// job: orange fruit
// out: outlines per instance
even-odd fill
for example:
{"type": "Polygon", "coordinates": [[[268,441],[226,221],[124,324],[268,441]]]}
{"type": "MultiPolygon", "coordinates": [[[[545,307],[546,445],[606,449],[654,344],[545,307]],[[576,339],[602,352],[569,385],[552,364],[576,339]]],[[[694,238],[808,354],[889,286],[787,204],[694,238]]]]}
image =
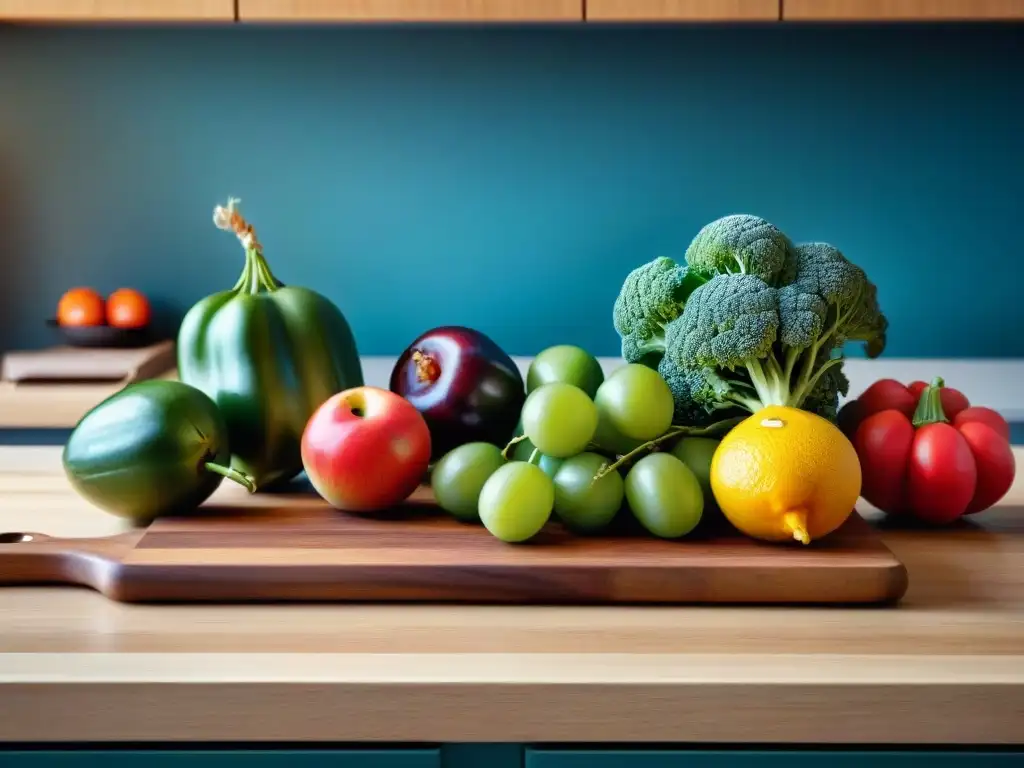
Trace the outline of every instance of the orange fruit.
{"type": "Polygon", "coordinates": [[[148,299],[139,291],[129,288],[122,288],[115,291],[107,298],[106,307],[106,316],[108,324],[115,327],[129,329],[146,327],[149,323],[151,318],[151,309],[148,299]]]}
{"type": "Polygon", "coordinates": [[[77,287],[69,290],[60,298],[57,308],[57,321],[60,326],[92,326],[105,324],[105,307],[103,297],[93,289],[85,287],[77,287]]]}
{"type": "Polygon", "coordinates": [[[838,428],[826,419],[801,409],[773,406],[762,409],[739,424],[723,438],[712,459],[710,482],[715,499],[726,518],[740,531],[751,537],[767,541],[795,540],[807,544],[833,532],[852,514],[861,490],[861,467],[854,447],[838,428]]]}

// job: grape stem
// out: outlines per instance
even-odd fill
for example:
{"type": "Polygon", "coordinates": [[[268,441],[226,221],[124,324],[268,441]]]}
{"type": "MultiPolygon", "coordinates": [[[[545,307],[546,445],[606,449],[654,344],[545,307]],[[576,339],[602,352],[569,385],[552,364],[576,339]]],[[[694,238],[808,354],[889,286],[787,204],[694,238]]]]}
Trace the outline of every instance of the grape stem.
{"type": "Polygon", "coordinates": [[[686,436],[705,436],[714,435],[732,428],[742,421],[747,417],[736,417],[731,419],[724,420],[707,427],[678,426],[674,425],[662,435],[641,445],[620,457],[615,461],[603,467],[594,477],[595,481],[614,471],[642,454],[655,451],[662,443],[677,437],[686,436]]]}
{"type": "Polygon", "coordinates": [[[502,451],[501,455],[503,459],[508,460],[508,451],[513,447],[519,443],[527,439],[527,437],[525,434],[513,438],[505,447],[502,451]]]}
{"type": "Polygon", "coordinates": [[[537,465],[540,455],[538,448],[534,448],[530,455],[528,459],[528,463],[537,465]]]}

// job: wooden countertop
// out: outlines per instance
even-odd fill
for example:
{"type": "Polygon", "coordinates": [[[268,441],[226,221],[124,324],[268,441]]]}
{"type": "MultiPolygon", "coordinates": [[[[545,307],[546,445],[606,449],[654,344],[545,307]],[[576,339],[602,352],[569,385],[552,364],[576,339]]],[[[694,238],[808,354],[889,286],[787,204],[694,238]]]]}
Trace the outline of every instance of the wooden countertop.
{"type": "MultiPolygon", "coordinates": [[[[1021,477],[1001,507],[957,528],[939,531],[888,530],[884,538],[910,571],[910,589],[901,607],[860,609],[343,606],[136,606],[115,604],[89,591],[66,588],[0,588],[0,739],[7,741],[478,741],[613,742],[1024,743],[1024,482],[1021,477]]],[[[95,510],[73,494],[59,469],[59,448],[0,448],[0,530],[33,530],[61,536],[98,536],[121,531],[121,522],[95,510]]]]}

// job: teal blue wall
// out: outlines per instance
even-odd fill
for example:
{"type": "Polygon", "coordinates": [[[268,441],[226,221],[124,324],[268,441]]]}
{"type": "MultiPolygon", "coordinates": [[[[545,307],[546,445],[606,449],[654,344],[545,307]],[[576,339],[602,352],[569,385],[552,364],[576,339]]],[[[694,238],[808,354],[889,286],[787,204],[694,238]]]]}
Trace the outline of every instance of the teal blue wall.
{"type": "Polygon", "coordinates": [[[211,208],[229,194],[241,196],[281,280],[317,287],[337,301],[352,322],[364,354],[395,354],[422,329],[445,322],[478,326],[515,354],[530,354],[551,343],[573,341],[604,355],[618,352],[609,311],[623,275],[656,254],[679,256],[702,223],[739,210],[769,217],[796,239],[828,239],[865,267],[878,284],[892,327],[889,355],[1024,356],[1024,139],[1024,26],[824,28],[774,25],[754,28],[243,28],[181,29],[0,28],[0,345],[48,343],[43,323],[64,287],[85,282],[105,291],[127,283],[151,293],[170,322],[202,295],[233,283],[242,255],[233,238],[212,228],[211,208]]]}

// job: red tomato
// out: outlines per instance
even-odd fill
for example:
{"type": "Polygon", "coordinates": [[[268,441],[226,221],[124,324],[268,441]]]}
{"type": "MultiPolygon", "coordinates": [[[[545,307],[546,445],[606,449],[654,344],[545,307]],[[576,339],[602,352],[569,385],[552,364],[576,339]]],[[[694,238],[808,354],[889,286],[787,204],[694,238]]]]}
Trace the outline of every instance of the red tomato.
{"type": "Polygon", "coordinates": [[[974,496],[977,484],[977,471],[973,455],[966,440],[952,425],[942,422],[923,425],[915,433],[907,475],[907,498],[910,511],[918,518],[932,523],[945,524],[958,519],[964,512],[974,496]]]}
{"type": "Polygon", "coordinates": [[[963,424],[970,422],[984,423],[994,430],[1008,443],[1010,439],[1010,428],[1008,422],[995,410],[982,406],[972,406],[961,411],[952,419],[952,423],[958,428],[963,424]]]}
{"type": "Polygon", "coordinates": [[[908,388],[900,382],[893,379],[879,379],[872,384],[856,399],[860,403],[861,419],[884,410],[892,409],[903,413],[909,417],[913,415],[919,398],[910,392],[908,388]]]}
{"type": "Polygon", "coordinates": [[[57,308],[57,321],[60,326],[92,326],[104,324],[105,314],[104,301],[100,294],[93,289],[85,287],[79,287],[68,290],[60,299],[57,308]]]}
{"type": "MultiPolygon", "coordinates": [[[[1008,427],[999,415],[990,409],[965,407],[957,410],[952,423],[939,420],[945,416],[943,397],[948,388],[938,386],[939,380],[922,391],[918,413],[928,422],[916,428],[908,415],[895,409],[881,411],[865,418],[857,428],[852,441],[862,463],[862,498],[890,515],[907,514],[934,524],[947,524],[962,516],[987,509],[1000,500],[1013,484],[1016,463],[1008,439],[1008,427]]],[[[954,409],[967,400],[961,393],[951,389],[954,409]]]]}
{"type": "Polygon", "coordinates": [[[862,467],[862,487],[861,496],[876,507],[891,514],[898,514],[906,509],[905,479],[914,436],[914,429],[909,419],[897,410],[885,410],[867,417],[856,431],[853,442],[862,467]]]}
{"type": "Polygon", "coordinates": [[[907,385],[908,389],[915,398],[915,399],[919,399],[921,394],[928,385],[928,383],[920,380],[916,380],[907,385]]]}
{"type": "Polygon", "coordinates": [[[109,325],[121,328],[143,328],[149,324],[151,317],[151,309],[147,298],[140,292],[130,288],[122,288],[115,291],[107,298],[106,307],[106,318],[109,325]]]}
{"type": "Polygon", "coordinates": [[[301,457],[308,477],[315,490],[330,504],[338,509],[354,512],[379,511],[398,505],[417,488],[426,473],[431,455],[431,436],[425,419],[409,401],[390,391],[370,386],[362,386],[343,391],[332,396],[316,410],[306,425],[301,441],[301,457]]]}
{"type": "Polygon", "coordinates": [[[969,407],[970,403],[967,397],[958,390],[953,388],[943,386],[940,390],[940,397],[943,411],[947,419],[952,422],[958,414],[969,407]]]}
{"type": "Polygon", "coordinates": [[[989,508],[1003,497],[1013,484],[1015,473],[1015,458],[1009,442],[988,425],[980,422],[965,422],[957,428],[971,450],[977,470],[977,489],[964,514],[972,514],[989,508]]]}

